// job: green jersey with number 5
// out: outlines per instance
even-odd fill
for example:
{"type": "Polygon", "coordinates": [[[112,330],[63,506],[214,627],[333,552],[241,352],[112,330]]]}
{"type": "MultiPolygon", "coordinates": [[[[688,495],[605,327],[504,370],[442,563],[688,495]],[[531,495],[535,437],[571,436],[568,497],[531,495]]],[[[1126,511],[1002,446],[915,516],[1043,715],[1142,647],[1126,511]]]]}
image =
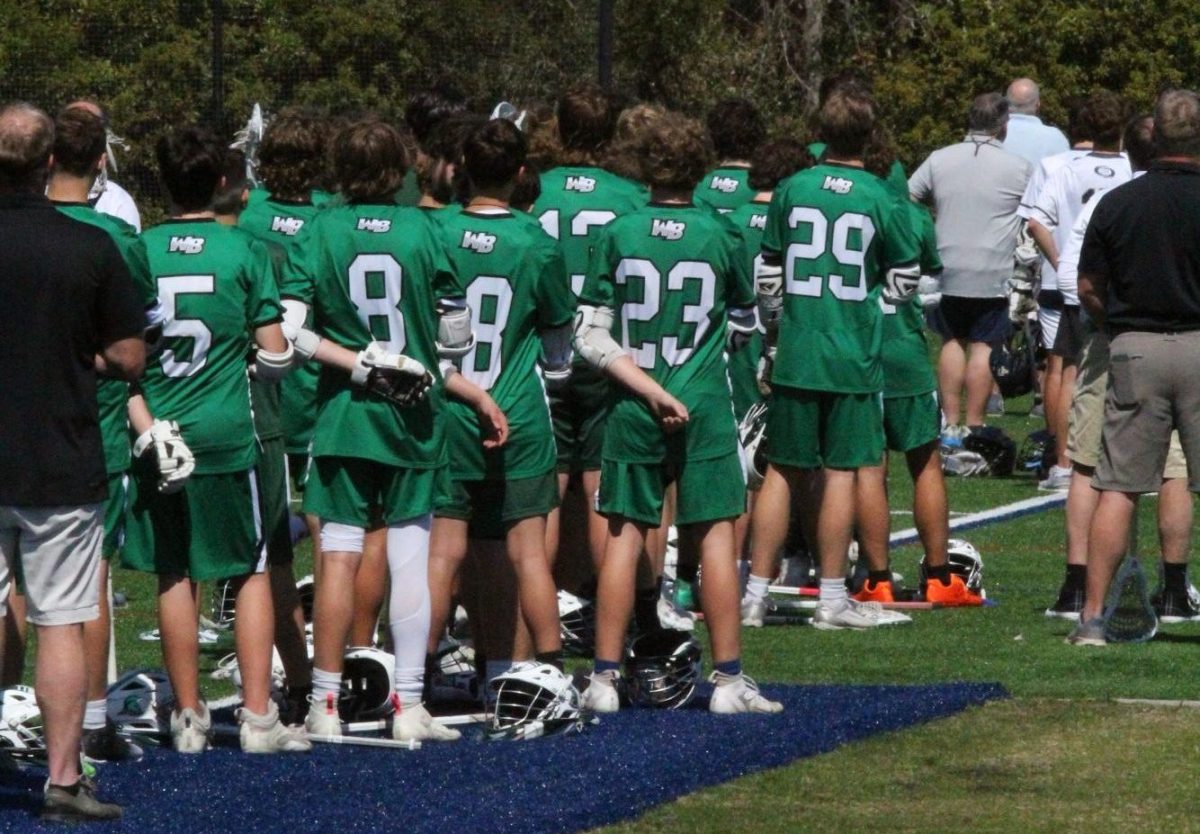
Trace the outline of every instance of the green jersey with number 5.
{"type": "Polygon", "coordinates": [[[882,351],[882,318],[879,297],[888,268],[913,265],[918,261],[918,244],[904,207],[876,176],[856,167],[824,163],[795,174],[776,188],[769,210],[763,241],[763,258],[782,263],[784,272],[784,302],[772,382],[790,387],[841,393],[875,393],[883,391],[882,351]]]}
{"type": "Polygon", "coordinates": [[[465,289],[475,336],[475,347],[457,363],[464,376],[491,395],[508,419],[510,435],[504,447],[486,452],[482,447],[478,421],[473,408],[452,399],[449,403],[448,439],[452,477],[459,480],[526,478],[540,475],[555,469],[555,447],[547,402],[537,365],[541,350],[540,331],[568,324],[574,316],[575,301],[565,282],[566,272],[559,247],[530,216],[515,213],[464,211],[445,217],[442,229],[456,274],[465,289]]]}
{"type": "Polygon", "coordinates": [[[281,320],[281,309],[271,258],[265,246],[245,231],[208,220],[172,220],[143,233],[151,271],[165,316],[163,347],[149,363],[140,385],[155,418],[178,421],[183,438],[196,457],[196,474],[230,473],[250,468],[257,459],[257,446],[253,427],[247,369],[250,334],[255,328],[281,320]]]}
{"type": "Polygon", "coordinates": [[[732,222],[704,207],[652,204],[640,211],[614,221],[605,231],[592,258],[580,302],[614,309],[614,336],[634,362],[688,408],[690,417],[682,440],[668,440],[642,399],[621,387],[613,385],[611,410],[606,429],[603,457],[619,461],[649,463],[662,461],[668,455],[677,461],[711,459],[736,451],[737,443],[725,353],[728,308],[752,306],[755,300],[744,239],[732,222]]]}
{"type": "MultiPolygon", "coordinates": [[[[288,260],[282,284],[282,296],[301,300],[311,306],[315,331],[335,343],[358,352],[373,341],[396,353],[417,359],[438,379],[436,300],[440,298],[460,298],[465,294],[454,275],[436,224],[420,209],[380,204],[345,204],[325,208],[308,222],[288,260]]],[[[423,469],[445,465],[443,420],[435,419],[444,397],[438,384],[421,403],[402,409],[352,384],[346,371],[326,366],[321,372],[318,389],[318,414],[311,447],[311,455],[361,458],[399,467],[423,469]]]]}

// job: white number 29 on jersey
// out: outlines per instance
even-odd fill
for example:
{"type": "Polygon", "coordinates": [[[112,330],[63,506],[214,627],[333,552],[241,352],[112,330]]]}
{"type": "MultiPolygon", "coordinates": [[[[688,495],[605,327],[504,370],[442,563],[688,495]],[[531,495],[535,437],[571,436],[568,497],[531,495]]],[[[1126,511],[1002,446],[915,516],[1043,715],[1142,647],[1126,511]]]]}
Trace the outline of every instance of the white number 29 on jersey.
{"type": "Polygon", "coordinates": [[[792,208],[788,216],[788,226],[794,230],[808,225],[810,232],[808,243],[794,242],[788,245],[785,255],[785,294],[820,298],[825,282],[834,297],[844,301],[863,301],[867,298],[868,288],[864,272],[865,256],[875,235],[874,223],[869,216],[852,212],[844,213],[837,218],[831,229],[824,213],[813,207],[797,206],[792,208]],[[857,269],[857,279],[848,283],[843,275],[836,273],[827,276],[797,274],[797,261],[814,261],[821,257],[830,251],[839,265],[857,269]],[[861,240],[859,248],[850,248],[850,233],[859,230],[861,240]]]}

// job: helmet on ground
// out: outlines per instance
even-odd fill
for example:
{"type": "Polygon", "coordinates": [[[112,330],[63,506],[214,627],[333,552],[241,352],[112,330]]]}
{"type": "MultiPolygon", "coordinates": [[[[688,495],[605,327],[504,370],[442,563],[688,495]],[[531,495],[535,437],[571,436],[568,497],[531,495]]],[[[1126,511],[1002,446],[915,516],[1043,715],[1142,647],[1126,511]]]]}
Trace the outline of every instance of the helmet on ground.
{"type": "Polygon", "coordinates": [[[0,691],[0,751],[16,759],[41,758],[45,751],[45,742],[42,715],[37,704],[34,690],[29,686],[17,685],[0,691]]]}
{"type": "Polygon", "coordinates": [[[487,735],[493,739],[528,739],[581,729],[583,722],[580,707],[580,696],[571,679],[555,666],[549,664],[527,661],[516,663],[507,671],[488,682],[495,696],[487,735]]]}
{"type": "MultiPolygon", "coordinates": [[[[215,680],[230,680],[241,693],[243,683],[236,652],[230,653],[219,659],[214,670],[210,673],[210,677],[215,680]]],[[[272,648],[271,687],[273,691],[282,691],[286,683],[282,658],[277,648],[272,648]]]]}
{"type": "Polygon", "coordinates": [[[478,689],[475,651],[472,646],[450,638],[442,641],[435,656],[436,664],[432,686],[435,690],[442,689],[454,689],[456,694],[462,693],[473,699],[478,698],[478,689]]]}
{"type": "Polygon", "coordinates": [[[1013,473],[1016,463],[1016,444],[1002,429],[992,426],[973,427],[962,441],[964,451],[977,453],[987,462],[987,474],[995,476],[1007,476],[1013,473]]]}
{"type": "Polygon", "coordinates": [[[140,669],[127,672],[109,686],[106,695],[106,714],[114,724],[134,730],[157,731],[162,730],[163,719],[174,704],[173,690],[166,672],[161,669],[140,669]]]}
{"type": "Polygon", "coordinates": [[[314,578],[311,574],[303,577],[297,581],[296,587],[305,623],[310,625],[313,621],[313,612],[315,597],[315,589],[314,578]]]}
{"type": "Polygon", "coordinates": [[[677,709],[687,705],[692,698],[701,675],[702,651],[690,632],[664,629],[647,632],[637,637],[631,644],[626,661],[626,675],[630,700],[634,703],[660,708],[677,709]]]}
{"type": "Polygon", "coordinates": [[[382,719],[393,714],[392,696],[394,689],[395,660],[393,655],[373,647],[355,647],[347,650],[343,659],[342,690],[338,705],[339,713],[343,721],[366,721],[382,719]]]}
{"type": "MultiPolygon", "coordinates": [[[[962,577],[968,589],[976,593],[983,594],[982,577],[983,565],[981,556],[977,549],[968,541],[961,539],[950,539],[947,546],[947,562],[951,572],[962,577]]],[[[923,555],[920,565],[920,576],[922,585],[926,584],[928,578],[926,559],[923,555]]]]}
{"type": "Polygon", "coordinates": [[[753,490],[762,486],[767,466],[766,453],[766,420],[768,407],[767,402],[763,400],[752,405],[743,417],[738,428],[738,434],[741,447],[741,455],[748,488],[753,490]]]}
{"type": "Polygon", "coordinates": [[[594,652],[595,640],[595,607],[592,601],[575,595],[567,591],[559,590],[557,594],[561,636],[564,651],[572,655],[590,658],[594,652]]]}
{"type": "Polygon", "coordinates": [[[1041,470],[1046,459],[1047,451],[1054,449],[1055,437],[1048,430],[1043,428],[1030,433],[1021,445],[1018,455],[1018,464],[1023,470],[1037,472],[1041,470]]]}
{"type": "Polygon", "coordinates": [[[219,628],[227,628],[232,625],[236,615],[235,607],[236,603],[236,592],[233,579],[221,579],[214,582],[211,605],[213,622],[219,628]]]}

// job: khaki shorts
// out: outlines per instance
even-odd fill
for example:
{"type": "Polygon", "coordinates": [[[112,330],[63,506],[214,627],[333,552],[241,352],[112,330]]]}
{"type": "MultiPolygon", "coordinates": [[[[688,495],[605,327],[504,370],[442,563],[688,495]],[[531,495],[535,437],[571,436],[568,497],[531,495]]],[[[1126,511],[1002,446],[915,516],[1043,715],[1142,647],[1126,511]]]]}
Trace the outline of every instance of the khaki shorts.
{"type": "Polygon", "coordinates": [[[1200,331],[1170,334],[1131,332],[1120,334],[1111,341],[1109,381],[1105,402],[1105,416],[1100,457],[1093,483],[1097,489],[1133,493],[1144,493],[1158,490],[1162,482],[1172,429],[1177,429],[1186,458],[1198,465],[1189,468],[1189,490],[1200,491],[1200,379],[1194,371],[1200,361],[1200,331]]]}
{"type": "MultiPolygon", "coordinates": [[[[1097,330],[1090,322],[1084,325],[1083,345],[1079,357],[1079,367],[1069,419],[1068,454],[1072,462],[1084,467],[1095,468],[1100,460],[1101,439],[1105,416],[1105,399],[1109,375],[1109,347],[1107,335],[1097,330]]],[[[1187,467],[1177,431],[1172,431],[1169,448],[1162,476],[1164,480],[1187,477],[1187,467]]]]}
{"type": "Polygon", "coordinates": [[[19,559],[27,603],[27,620],[35,625],[46,626],[66,625],[94,620],[99,616],[98,574],[103,536],[104,504],[99,503],[76,507],[25,508],[0,506],[0,615],[6,613],[9,587],[19,559]]]}

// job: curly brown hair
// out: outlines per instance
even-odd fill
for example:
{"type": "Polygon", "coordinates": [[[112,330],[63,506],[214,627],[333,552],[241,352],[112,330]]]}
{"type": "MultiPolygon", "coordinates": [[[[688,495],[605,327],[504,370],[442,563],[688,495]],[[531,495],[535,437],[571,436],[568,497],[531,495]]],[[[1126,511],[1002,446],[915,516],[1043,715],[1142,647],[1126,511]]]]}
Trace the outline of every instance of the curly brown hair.
{"type": "Polygon", "coordinates": [[[642,147],[641,168],[646,183],[654,187],[675,190],[692,190],[712,165],[714,153],[709,136],[700,122],[677,112],[668,112],[648,127],[642,147]]]}
{"type": "Polygon", "coordinates": [[[645,182],[645,177],[642,167],[643,147],[648,130],[661,119],[668,111],[659,105],[650,103],[640,103],[624,109],[617,118],[614,136],[601,163],[602,167],[622,177],[639,182],[645,182]]]}
{"type": "Polygon", "coordinates": [[[274,196],[287,200],[302,200],[308,197],[312,189],[321,183],[327,163],[326,148],[329,136],[329,123],[314,113],[298,109],[283,110],[269,123],[258,151],[258,172],[274,196]]]}
{"type": "Polygon", "coordinates": [[[611,101],[604,91],[594,85],[584,85],[567,90],[558,100],[556,109],[559,137],[562,148],[560,164],[569,165],[594,165],[605,144],[610,140],[614,126],[614,114],[611,101]]]}
{"type": "Polygon", "coordinates": [[[402,184],[409,165],[404,138],[396,127],[376,117],[369,117],[349,124],[339,131],[332,142],[332,162],[338,190],[349,203],[391,203],[402,184]]]}
{"type": "Polygon", "coordinates": [[[876,121],[876,105],[873,97],[866,90],[854,85],[847,85],[833,90],[818,114],[819,135],[828,147],[826,156],[836,158],[854,158],[860,156],[872,136],[876,121]]]}

